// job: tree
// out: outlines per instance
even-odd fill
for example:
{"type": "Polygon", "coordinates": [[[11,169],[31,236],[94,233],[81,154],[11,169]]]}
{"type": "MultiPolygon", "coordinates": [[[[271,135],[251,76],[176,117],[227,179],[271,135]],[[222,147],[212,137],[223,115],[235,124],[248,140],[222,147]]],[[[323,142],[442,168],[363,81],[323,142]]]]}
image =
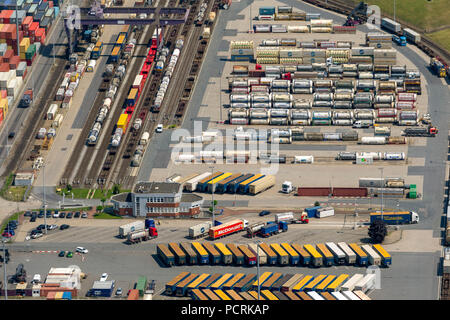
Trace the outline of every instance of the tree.
{"type": "Polygon", "coordinates": [[[113,194],[119,194],[120,192],[120,185],[118,184],[114,184],[112,191],[113,194]]]}
{"type": "Polygon", "coordinates": [[[72,187],[69,183],[66,188],[68,192],[71,192],[72,191],[72,187]]]}
{"type": "Polygon", "coordinates": [[[103,210],[103,206],[100,205],[96,207],[96,211],[99,212],[101,212],[103,210]]]}
{"type": "Polygon", "coordinates": [[[385,238],[387,234],[387,224],[383,221],[379,219],[378,219],[371,223],[368,232],[368,234],[374,243],[382,243],[385,238]]]}
{"type": "Polygon", "coordinates": [[[105,201],[106,203],[106,198],[104,197],[101,198],[102,205],[104,208],[105,201]]]}
{"type": "MultiPolygon", "coordinates": [[[[213,204],[214,202],[214,207],[216,207],[218,202],[216,201],[218,200],[214,200],[213,204]]],[[[209,207],[209,210],[212,214],[213,210],[213,207],[211,207],[213,206],[209,207]]],[[[212,203],[211,204],[212,206],[212,203]]]]}
{"type": "Polygon", "coordinates": [[[317,200],[314,204],[314,206],[320,206],[320,202],[318,201],[317,200]]]}

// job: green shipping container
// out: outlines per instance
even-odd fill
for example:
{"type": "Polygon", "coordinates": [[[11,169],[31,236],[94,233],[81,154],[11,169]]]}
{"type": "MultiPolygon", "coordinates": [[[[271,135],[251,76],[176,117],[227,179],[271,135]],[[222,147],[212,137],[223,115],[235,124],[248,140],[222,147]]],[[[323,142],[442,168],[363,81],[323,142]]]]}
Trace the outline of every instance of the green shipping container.
{"type": "Polygon", "coordinates": [[[31,44],[28,48],[25,54],[26,55],[26,59],[32,59],[33,57],[36,52],[36,48],[35,44],[31,44]]]}
{"type": "Polygon", "coordinates": [[[144,292],[146,288],[147,282],[147,278],[143,276],[140,276],[136,285],[136,289],[139,290],[139,295],[142,296],[143,296],[144,292]]]}

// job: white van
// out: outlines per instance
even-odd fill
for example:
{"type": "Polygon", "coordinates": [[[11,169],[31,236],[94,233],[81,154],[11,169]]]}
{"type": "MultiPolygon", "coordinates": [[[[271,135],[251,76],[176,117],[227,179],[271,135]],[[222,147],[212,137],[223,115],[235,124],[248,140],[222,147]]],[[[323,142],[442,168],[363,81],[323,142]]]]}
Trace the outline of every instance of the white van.
{"type": "Polygon", "coordinates": [[[156,132],[158,133],[162,133],[163,129],[163,125],[162,124],[158,124],[156,128],[156,132]]]}
{"type": "Polygon", "coordinates": [[[373,121],[371,120],[358,120],[353,123],[353,128],[368,128],[373,125],[373,121]]]}
{"type": "Polygon", "coordinates": [[[39,274],[35,274],[33,277],[32,283],[40,283],[41,281],[41,275],[39,274]]]}

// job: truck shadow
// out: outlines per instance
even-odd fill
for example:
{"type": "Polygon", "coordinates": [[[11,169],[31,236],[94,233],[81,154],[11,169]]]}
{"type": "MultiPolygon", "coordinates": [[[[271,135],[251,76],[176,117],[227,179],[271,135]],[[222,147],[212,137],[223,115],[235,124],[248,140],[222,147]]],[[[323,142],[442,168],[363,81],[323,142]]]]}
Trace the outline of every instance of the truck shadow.
{"type": "Polygon", "coordinates": [[[151,256],[161,269],[162,268],[171,268],[169,267],[165,264],[165,263],[160,260],[157,254],[151,254],[151,256]]]}

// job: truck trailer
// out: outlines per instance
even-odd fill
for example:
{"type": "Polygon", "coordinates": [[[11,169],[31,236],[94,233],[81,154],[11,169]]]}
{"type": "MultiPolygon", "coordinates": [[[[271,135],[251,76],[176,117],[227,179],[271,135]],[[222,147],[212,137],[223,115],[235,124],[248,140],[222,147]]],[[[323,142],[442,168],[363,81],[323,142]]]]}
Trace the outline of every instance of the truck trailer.
{"type": "Polygon", "coordinates": [[[140,220],[138,221],[137,221],[120,226],[119,227],[119,235],[121,238],[125,238],[129,235],[128,234],[132,232],[143,231],[145,227],[144,221],[140,220]]]}
{"type": "Polygon", "coordinates": [[[282,221],[278,223],[272,222],[268,223],[260,229],[259,234],[263,237],[269,237],[275,234],[282,233],[280,232],[285,232],[288,230],[288,226],[286,222],[282,221]]]}
{"type": "Polygon", "coordinates": [[[169,249],[165,244],[158,244],[157,247],[157,253],[161,260],[168,266],[173,266],[175,263],[175,257],[169,249]]]}
{"type": "Polygon", "coordinates": [[[419,216],[416,212],[412,211],[406,211],[402,212],[382,212],[384,213],[378,212],[370,213],[370,223],[372,223],[376,220],[381,220],[390,225],[407,224],[414,224],[419,222],[419,216]]]}
{"type": "Polygon", "coordinates": [[[237,265],[243,265],[244,263],[244,257],[243,253],[239,250],[235,244],[229,243],[227,244],[226,245],[227,249],[232,253],[233,257],[233,263],[237,265]]]}
{"type": "Polygon", "coordinates": [[[244,230],[248,225],[248,221],[244,219],[240,220],[241,219],[237,219],[226,223],[223,223],[217,226],[211,227],[209,231],[209,237],[213,240],[244,230]]]}
{"type": "Polygon", "coordinates": [[[375,244],[371,247],[381,256],[381,264],[386,267],[387,267],[392,264],[392,258],[390,254],[379,244],[375,244]]]}

